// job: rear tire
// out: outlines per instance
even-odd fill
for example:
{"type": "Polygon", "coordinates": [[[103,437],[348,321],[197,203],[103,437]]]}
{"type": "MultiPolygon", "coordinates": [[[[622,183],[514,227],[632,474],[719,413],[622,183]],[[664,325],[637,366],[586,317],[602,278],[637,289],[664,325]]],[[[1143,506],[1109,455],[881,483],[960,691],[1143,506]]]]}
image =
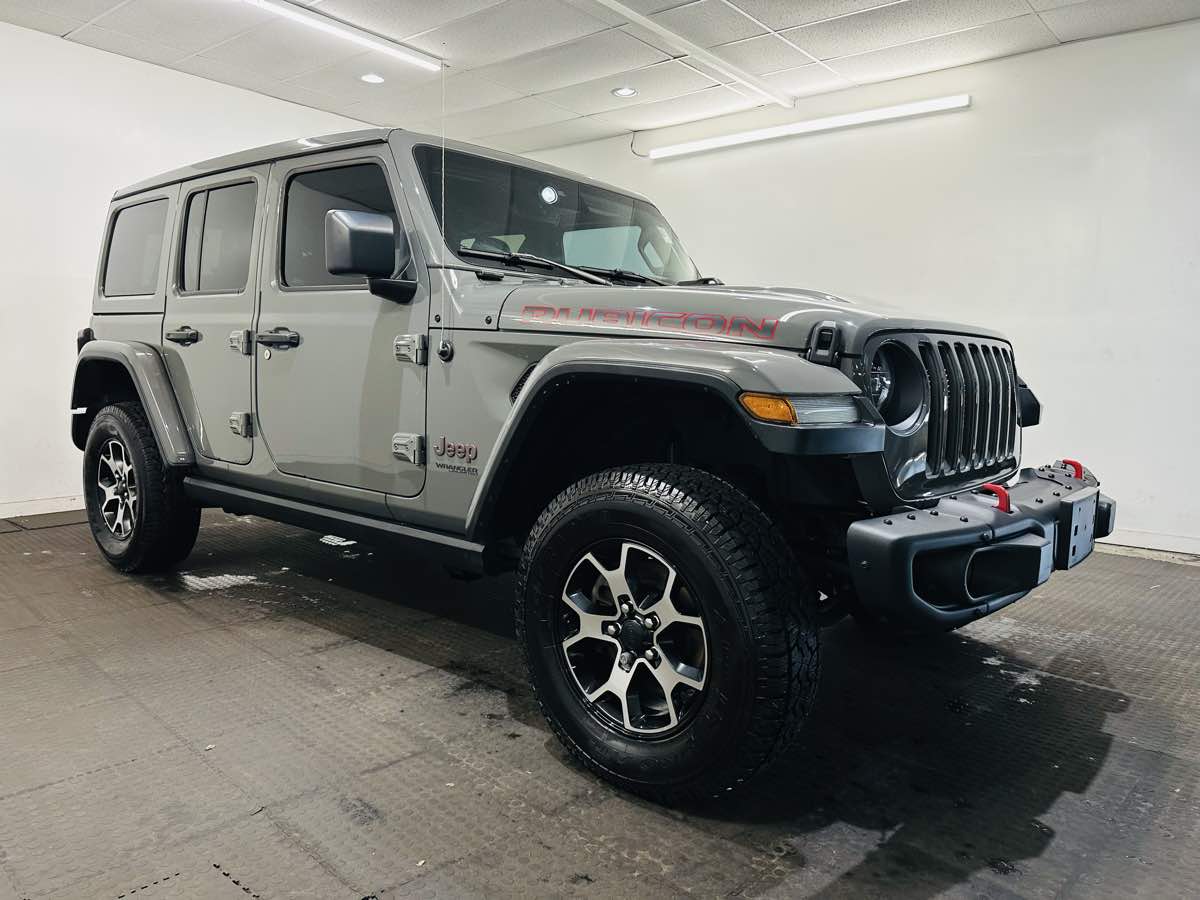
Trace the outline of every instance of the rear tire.
{"type": "Polygon", "coordinates": [[[184,496],[181,475],[163,463],[153,432],[139,402],[127,401],[103,407],[93,419],[84,452],[83,469],[84,498],[90,526],[97,545],[110,564],[126,573],[167,570],[186,558],[196,541],[201,510],[184,496]]]}
{"type": "Polygon", "coordinates": [[[585,766],[624,789],[667,802],[710,797],[732,789],[760,771],[786,748],[811,708],[819,673],[819,630],[815,615],[816,593],[798,569],[791,550],[761,509],[733,486],[705,472],[674,464],[649,464],[611,470],[585,477],[551,501],[527,538],[518,571],[515,625],[536,697],[554,733],[585,766]]]}

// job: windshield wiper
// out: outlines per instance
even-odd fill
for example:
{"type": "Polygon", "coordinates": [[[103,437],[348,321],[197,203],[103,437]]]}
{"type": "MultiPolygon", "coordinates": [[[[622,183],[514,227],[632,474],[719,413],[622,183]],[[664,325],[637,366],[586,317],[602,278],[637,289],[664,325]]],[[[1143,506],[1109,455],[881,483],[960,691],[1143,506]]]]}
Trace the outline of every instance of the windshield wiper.
{"type": "Polygon", "coordinates": [[[609,285],[610,281],[592,273],[566,264],[528,253],[490,251],[461,248],[456,252],[461,256],[469,256],[495,260],[505,264],[519,267],[528,266],[540,267],[561,272],[591,283],[609,285]]]}
{"type": "Polygon", "coordinates": [[[613,278],[644,283],[650,283],[662,286],[670,286],[673,282],[653,276],[618,268],[608,269],[590,266],[580,266],[584,270],[613,278]]]}
{"type": "Polygon", "coordinates": [[[722,285],[725,283],[716,277],[708,276],[705,276],[694,279],[681,281],[677,283],[680,286],[722,285]]]}

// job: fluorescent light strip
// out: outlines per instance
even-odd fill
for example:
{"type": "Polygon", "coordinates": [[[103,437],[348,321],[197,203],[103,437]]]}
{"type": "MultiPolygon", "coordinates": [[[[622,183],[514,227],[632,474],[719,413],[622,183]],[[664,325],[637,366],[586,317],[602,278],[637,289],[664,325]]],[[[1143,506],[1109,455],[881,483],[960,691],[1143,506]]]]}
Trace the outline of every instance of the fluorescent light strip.
{"type": "Polygon", "coordinates": [[[343,24],[327,16],[288,3],[271,0],[242,0],[247,4],[322,32],[333,35],[347,41],[381,53],[430,71],[439,71],[442,67],[442,61],[375,36],[349,25],[343,24]]]}
{"type": "Polygon", "coordinates": [[[972,97],[967,93],[809,120],[692,141],[650,149],[647,154],[653,159],[661,159],[788,136],[829,131],[858,125],[882,122],[946,111],[969,108],[972,97]]]}

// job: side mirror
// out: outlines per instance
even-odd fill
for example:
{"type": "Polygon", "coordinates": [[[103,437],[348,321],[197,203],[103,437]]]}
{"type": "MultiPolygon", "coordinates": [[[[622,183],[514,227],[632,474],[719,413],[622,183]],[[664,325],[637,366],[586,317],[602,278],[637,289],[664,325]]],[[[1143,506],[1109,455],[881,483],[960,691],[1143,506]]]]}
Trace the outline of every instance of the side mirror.
{"type": "Polygon", "coordinates": [[[325,249],[327,270],[333,275],[358,275],[367,277],[370,291],[379,296],[399,302],[410,302],[416,290],[416,282],[392,278],[393,273],[405,271],[411,260],[411,250],[405,233],[396,234],[392,218],[382,214],[359,211],[334,209],[327,212],[325,218],[325,249]]]}

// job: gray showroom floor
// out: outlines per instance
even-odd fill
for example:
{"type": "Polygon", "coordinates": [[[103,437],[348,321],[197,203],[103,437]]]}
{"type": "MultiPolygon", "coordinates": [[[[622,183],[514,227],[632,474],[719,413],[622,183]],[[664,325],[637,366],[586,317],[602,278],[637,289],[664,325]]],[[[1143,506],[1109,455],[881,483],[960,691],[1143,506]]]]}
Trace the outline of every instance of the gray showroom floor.
{"type": "Polygon", "coordinates": [[[566,759],[533,708],[510,633],[509,579],[465,583],[449,579],[422,558],[333,542],[297,529],[209,513],[196,550],[179,575],[125,578],[103,564],[78,513],[0,523],[0,898],[323,898],[736,895],[1074,897],[1194,897],[1200,876],[1200,578],[1198,566],[1103,553],[1004,613],[950,636],[891,649],[868,642],[846,623],[826,633],[821,701],[796,750],[773,779],[723,802],[684,811],[659,808],[612,791],[566,759]]]}

